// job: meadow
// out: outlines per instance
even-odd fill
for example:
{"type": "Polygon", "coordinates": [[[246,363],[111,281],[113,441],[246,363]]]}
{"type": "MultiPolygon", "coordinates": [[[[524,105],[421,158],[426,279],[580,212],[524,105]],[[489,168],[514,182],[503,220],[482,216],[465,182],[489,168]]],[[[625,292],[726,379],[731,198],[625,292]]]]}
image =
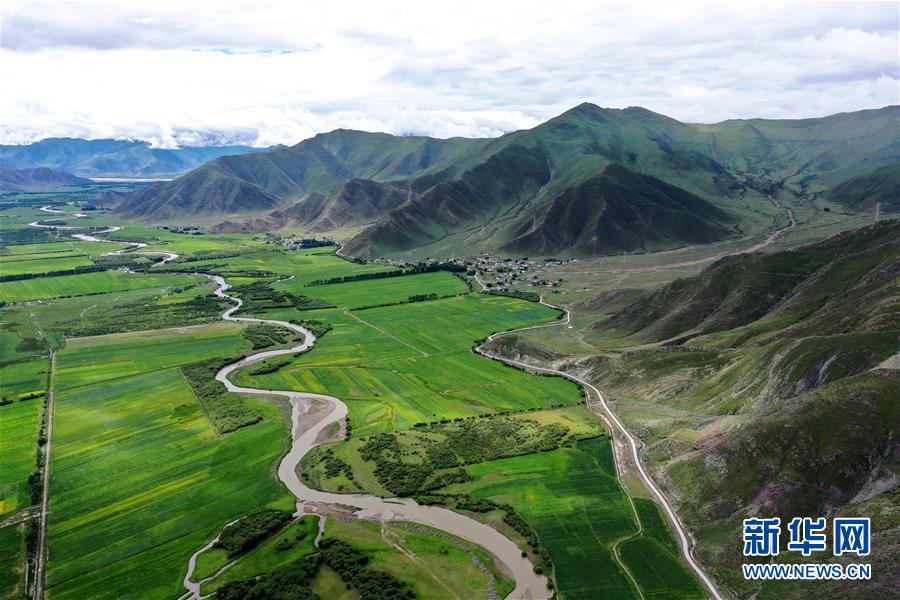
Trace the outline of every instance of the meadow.
{"type": "Polygon", "coordinates": [[[0,300],[7,302],[18,302],[58,298],[62,296],[74,296],[157,287],[190,285],[196,280],[193,276],[178,274],[150,274],[142,275],[126,273],[121,271],[104,271],[6,282],[0,287],[0,300]]]}

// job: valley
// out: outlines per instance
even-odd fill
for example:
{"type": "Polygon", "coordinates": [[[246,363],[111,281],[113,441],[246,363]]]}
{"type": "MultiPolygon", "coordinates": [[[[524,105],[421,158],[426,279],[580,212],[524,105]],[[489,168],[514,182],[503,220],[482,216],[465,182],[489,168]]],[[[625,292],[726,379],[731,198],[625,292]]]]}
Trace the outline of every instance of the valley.
{"type": "MultiPolygon", "coordinates": [[[[97,260],[117,249],[98,239],[128,240],[111,259],[128,261],[129,269],[33,278],[25,282],[72,278],[61,287],[22,287],[11,293],[3,315],[25,316],[4,347],[16,372],[39,363],[42,350],[56,350],[52,387],[54,432],[48,482],[47,593],[61,597],[178,596],[181,582],[162,573],[184,571],[188,557],[233,519],[264,509],[293,512],[298,488],[309,492],[299,506],[324,520],[325,530],[352,542],[378,522],[383,536],[393,521],[426,523],[476,543],[488,573],[479,594],[531,584],[531,597],[549,594],[548,581],[569,597],[590,597],[601,583],[640,598],[643,592],[636,564],[661,561],[683,574],[683,597],[699,597],[700,587],[669,550],[644,550],[628,564],[612,547],[622,535],[639,540],[644,529],[611,472],[590,474],[598,482],[570,490],[568,502],[580,502],[602,485],[616,509],[602,518],[623,533],[586,542],[608,563],[610,581],[587,583],[554,567],[561,554],[552,530],[531,522],[523,505],[491,492],[499,506],[482,513],[456,507],[461,498],[480,495],[441,482],[454,480],[438,468],[433,480],[409,489],[410,495],[449,493],[453,500],[428,502],[452,509],[431,508],[420,514],[415,502],[365,509],[358,517],[339,508],[370,488],[353,482],[336,494],[280,484],[273,469],[307,451],[289,450],[289,410],[267,390],[283,389],[325,419],[313,426],[295,400],[295,423],[302,422],[310,443],[321,433],[335,448],[392,432],[415,431],[427,422],[436,432],[461,422],[485,425],[510,417],[570,434],[594,461],[610,461],[609,439],[584,406],[580,390],[561,379],[535,377],[473,355],[472,344],[495,330],[513,329],[556,317],[559,311],[513,298],[474,294],[467,283],[447,270],[354,281],[378,270],[334,256],[332,247],[287,252],[244,235],[224,235],[220,251],[209,240],[87,218],[70,217],[74,228],[47,242],[47,251],[64,254],[82,250],[97,260]],[[260,318],[330,325],[319,341],[304,326],[290,325],[304,340],[301,346],[266,352],[240,362],[231,379],[261,390],[229,399],[230,392],[196,388],[189,367],[248,353],[247,324],[218,321],[223,304],[213,303],[215,316],[205,311],[218,290],[200,273],[223,273],[240,286],[263,282],[263,292],[252,292],[239,312],[260,318]],[[139,301],[146,307],[189,305],[185,310],[165,311],[165,328],[145,330],[138,312],[133,323],[113,325],[113,333],[68,338],[61,330],[102,331],[102,312],[139,301]],[[328,396],[339,396],[348,415],[339,431],[329,427],[341,413],[328,417],[314,406],[328,396]],[[241,426],[231,431],[216,426],[220,409],[241,426]],[[316,296],[327,307],[304,309],[300,299],[316,296]],[[95,277],[113,273],[127,284],[100,284],[95,277]],[[312,284],[324,275],[351,279],[345,283],[312,284]],[[179,263],[207,252],[230,256],[179,263]],[[265,373],[253,374],[256,361],[268,366],[265,373]],[[457,514],[469,525],[456,527],[457,514]]],[[[258,573],[284,565],[278,553],[264,555],[262,545],[223,573],[258,573]]],[[[429,535],[418,530],[394,529],[408,547],[422,552],[429,535]]],[[[570,450],[560,447],[548,453],[531,454],[535,466],[566,459],[570,450]]],[[[403,570],[396,575],[419,594],[428,590],[403,570]]],[[[15,527],[24,537],[23,555],[29,555],[30,522],[15,527]]],[[[24,435],[25,457],[35,451],[24,435]]],[[[674,544],[664,524],[660,535],[674,544]]],[[[35,222],[22,213],[22,227],[35,222]]],[[[456,541],[445,552],[461,552],[456,541]]],[[[471,547],[455,558],[467,560],[471,547]]],[[[384,493],[374,480],[371,491],[384,493]]],[[[214,578],[204,586],[221,586],[214,578]]]]}
{"type": "MultiPolygon", "coordinates": [[[[847,136],[834,143],[846,152],[810,180],[805,152],[780,123],[762,124],[760,130],[788,148],[776,173],[738,162],[772,157],[731,154],[732,122],[705,129],[636,110],[611,111],[584,104],[537,128],[491,140],[441,140],[339,131],[273,151],[219,158],[169,183],[82,183],[0,195],[0,436],[4,460],[0,489],[0,580],[4,597],[131,598],[269,597],[274,591],[351,598],[685,598],[802,595],[795,584],[749,584],[736,575],[739,516],[746,514],[876,514],[879,541],[893,537],[896,411],[891,406],[896,370],[882,367],[897,351],[897,212],[890,200],[895,171],[860,156],[847,136]],[[851,474],[828,466],[840,461],[856,466],[851,474]],[[717,163],[705,152],[714,139],[717,163]]],[[[851,122],[871,132],[895,113],[885,109],[810,123],[820,133],[851,122]]],[[[890,585],[881,579],[849,585],[850,594],[872,594],[890,585]]],[[[889,568],[891,550],[872,560],[878,569],[889,568]]]]}

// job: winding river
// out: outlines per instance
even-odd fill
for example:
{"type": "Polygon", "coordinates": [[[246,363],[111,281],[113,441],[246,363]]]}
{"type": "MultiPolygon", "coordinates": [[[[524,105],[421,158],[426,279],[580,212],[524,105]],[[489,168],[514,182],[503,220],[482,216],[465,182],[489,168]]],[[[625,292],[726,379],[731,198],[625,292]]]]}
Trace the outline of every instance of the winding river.
{"type": "MultiPolygon", "coordinates": [[[[226,293],[231,286],[220,276],[211,276],[218,286],[214,294],[235,304],[221,315],[225,321],[263,323],[287,328],[303,336],[303,342],[290,348],[257,352],[222,368],[215,376],[231,392],[256,396],[287,398],[291,406],[291,448],[279,464],[278,475],[297,499],[298,512],[303,512],[306,503],[322,504],[356,508],[354,514],[359,518],[380,522],[395,521],[409,521],[440,529],[484,548],[500,563],[499,567],[515,580],[515,587],[507,599],[548,599],[551,595],[546,576],[534,572],[533,564],[513,541],[490,526],[464,515],[442,507],[421,505],[409,498],[383,498],[369,494],[340,494],[312,489],[305,485],[298,475],[300,462],[309,451],[320,443],[316,441],[322,431],[345,418],[349,409],[342,400],[333,396],[287,390],[269,390],[236,386],[227,377],[236,370],[269,358],[305,351],[312,347],[316,339],[312,331],[285,321],[233,316],[243,305],[243,301],[226,293]],[[313,424],[301,422],[309,414],[312,402],[323,402],[331,408],[313,424]]],[[[137,242],[119,242],[95,236],[119,231],[121,227],[110,227],[90,234],[69,234],[74,238],[84,241],[127,243],[128,247],[106,254],[119,254],[144,248],[148,244],[137,242]]],[[[215,544],[214,540],[190,556],[187,574],[183,581],[187,591],[183,598],[200,598],[200,582],[193,582],[192,577],[198,554],[215,544]]],[[[30,223],[33,227],[72,230],[75,226],[56,226],[49,223],[60,218],[30,223]]],[[[144,251],[143,254],[165,255],[160,264],[179,258],[177,253],[144,251]]],[[[43,212],[66,214],[66,218],[80,218],[88,215],[82,213],[66,213],[47,207],[40,207],[43,212]]]]}
{"type": "Polygon", "coordinates": [[[514,578],[516,587],[507,598],[550,598],[546,577],[535,573],[532,562],[523,556],[519,547],[511,540],[493,528],[469,517],[441,507],[420,505],[410,498],[383,498],[368,494],[341,494],[316,490],[306,486],[298,475],[298,467],[303,457],[316,445],[319,434],[333,424],[338,423],[347,415],[348,407],[343,401],[334,396],[286,390],[268,390],[238,386],[230,381],[229,375],[240,368],[274,357],[304,351],[312,347],[316,339],[310,330],[284,321],[232,316],[242,307],[243,301],[226,293],[230,286],[220,275],[212,279],[218,284],[216,295],[234,302],[234,306],[223,313],[222,318],[227,321],[263,323],[285,327],[303,336],[303,342],[291,348],[258,352],[223,368],[214,376],[231,392],[259,396],[277,396],[287,398],[292,408],[292,447],[279,464],[278,476],[296,497],[300,511],[306,502],[313,503],[354,507],[356,517],[382,522],[393,521],[410,521],[440,529],[484,548],[494,556],[514,578]],[[314,424],[301,423],[313,402],[325,402],[331,409],[314,424]]]}

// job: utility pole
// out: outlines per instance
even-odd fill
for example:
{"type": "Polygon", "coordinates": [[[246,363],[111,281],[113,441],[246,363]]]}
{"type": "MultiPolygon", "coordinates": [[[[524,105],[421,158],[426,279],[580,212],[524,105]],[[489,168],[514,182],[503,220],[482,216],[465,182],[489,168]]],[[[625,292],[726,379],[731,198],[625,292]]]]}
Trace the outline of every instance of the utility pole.
{"type": "Polygon", "coordinates": [[[880,201],[876,203],[876,207],[874,221],[876,224],[879,220],[880,214],[880,206],[881,202],[880,201]]]}

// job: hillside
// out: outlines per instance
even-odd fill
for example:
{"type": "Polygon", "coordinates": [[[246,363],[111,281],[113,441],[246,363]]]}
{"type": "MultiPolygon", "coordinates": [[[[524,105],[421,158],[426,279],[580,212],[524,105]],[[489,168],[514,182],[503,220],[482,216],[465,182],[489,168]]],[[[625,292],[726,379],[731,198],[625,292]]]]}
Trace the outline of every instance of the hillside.
{"type": "Polygon", "coordinates": [[[69,138],[49,138],[27,145],[0,145],[0,164],[17,169],[24,169],[42,167],[60,170],[84,177],[155,177],[162,178],[178,176],[220,156],[265,151],[247,146],[223,146],[187,147],[176,149],[152,148],[147,142],[109,139],[89,140],[69,138]]]}
{"type": "MultiPolygon", "coordinates": [[[[897,372],[877,367],[900,349],[898,277],[900,273],[900,220],[891,220],[838,235],[818,243],[781,253],[737,255],[717,262],[698,275],[668,284],[588,328],[587,335],[599,348],[632,344],[636,349],[610,357],[570,360],[570,368],[586,374],[613,397],[645,443],[645,458],[670,492],[698,537],[701,556],[740,597],[755,591],[738,576],[740,520],[750,515],[773,516],[860,514],[871,517],[881,550],[873,556],[874,569],[889,570],[899,557],[900,548],[888,541],[897,534],[896,521],[886,515],[898,490],[900,412],[896,411],[897,372]]],[[[764,586],[762,597],[803,595],[801,588],[764,586]]],[[[872,581],[852,585],[857,598],[885,592],[872,581]]]]}
{"type": "Polygon", "coordinates": [[[70,186],[89,185],[93,183],[91,180],[75,176],[67,173],[46,168],[22,169],[13,169],[0,164],[0,192],[26,192],[47,191],[64,186],[70,186]]]}
{"type": "Polygon", "coordinates": [[[870,173],[852,178],[828,191],[825,197],[830,201],[854,210],[863,210],[872,209],[877,203],[881,203],[881,209],[885,211],[895,211],[900,210],[900,163],[894,163],[875,170],[870,173]]]}
{"type": "Polygon", "coordinates": [[[740,235],[768,226],[754,206],[768,205],[767,195],[786,186],[797,194],[824,192],[844,181],[900,159],[900,151],[891,125],[898,119],[898,107],[795,121],[744,120],[710,125],[686,124],[642,108],[606,109],[584,103],[532,129],[514,132],[495,139],[440,139],[338,130],[262,154],[221,157],[174,181],[142,190],[128,198],[119,209],[122,215],[156,222],[181,218],[227,220],[230,230],[265,231],[287,227],[314,232],[357,227],[345,249],[356,255],[469,254],[484,251],[584,256],[634,250],[657,250],[740,235]]]}

